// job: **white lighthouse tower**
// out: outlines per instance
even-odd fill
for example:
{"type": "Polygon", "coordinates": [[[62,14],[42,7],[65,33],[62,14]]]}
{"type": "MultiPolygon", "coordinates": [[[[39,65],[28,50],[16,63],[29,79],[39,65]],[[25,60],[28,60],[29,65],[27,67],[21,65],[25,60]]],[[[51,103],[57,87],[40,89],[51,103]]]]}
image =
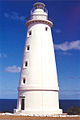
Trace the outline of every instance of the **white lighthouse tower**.
{"type": "Polygon", "coordinates": [[[24,51],[22,67],[21,72],[20,81],[18,89],[18,96],[17,109],[14,110],[15,113],[31,115],[46,115],[61,114],[63,110],[59,109],[59,100],[58,95],[59,89],[58,85],[56,68],[54,50],[52,36],[51,32],[51,28],[53,25],[53,24],[48,18],[48,13],[46,9],[44,4],[40,2],[34,4],[34,8],[32,9],[30,19],[26,20],[27,34],[24,51]]]}

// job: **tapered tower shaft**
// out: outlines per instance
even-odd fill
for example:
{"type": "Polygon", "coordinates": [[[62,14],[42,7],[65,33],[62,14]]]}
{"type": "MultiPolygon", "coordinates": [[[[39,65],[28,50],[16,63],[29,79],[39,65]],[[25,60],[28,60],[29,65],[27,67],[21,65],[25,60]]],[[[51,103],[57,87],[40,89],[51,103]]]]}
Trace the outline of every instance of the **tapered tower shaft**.
{"type": "Polygon", "coordinates": [[[48,12],[45,8],[45,5],[42,3],[35,3],[34,6],[33,10],[31,12],[30,20],[29,18],[26,22],[27,32],[27,34],[24,51],[22,67],[21,72],[20,81],[18,91],[18,98],[17,109],[14,111],[17,113],[25,113],[31,115],[46,115],[59,114],[63,112],[61,111],[63,110],[59,109],[59,102],[58,95],[59,89],[58,85],[56,68],[54,50],[52,36],[51,32],[51,28],[53,25],[53,24],[48,18],[48,12]]]}

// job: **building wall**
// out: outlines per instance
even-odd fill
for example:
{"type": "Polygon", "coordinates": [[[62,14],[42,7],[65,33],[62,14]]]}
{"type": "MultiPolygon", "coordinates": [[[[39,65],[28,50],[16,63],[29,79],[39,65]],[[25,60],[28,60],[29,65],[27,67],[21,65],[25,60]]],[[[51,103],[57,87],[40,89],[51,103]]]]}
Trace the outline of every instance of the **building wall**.
{"type": "Polygon", "coordinates": [[[42,24],[38,23],[40,24],[34,24],[33,26],[33,24],[28,27],[28,30],[26,40],[24,52],[24,56],[23,61],[22,70],[20,86],[22,86],[22,78],[25,77],[26,79],[26,84],[24,85],[33,86],[38,87],[36,86],[43,87],[50,87],[54,89],[54,88],[58,89],[58,85],[57,78],[56,69],[55,58],[53,46],[52,40],[51,29],[49,26],[41,23],[42,24]],[[28,51],[26,51],[27,44],[28,45],[30,46],[30,50],[28,51]],[[28,63],[28,65],[29,66],[25,67],[25,61],[29,62],[28,63]],[[48,30],[46,31],[45,29],[47,26],[48,30]],[[31,31],[31,35],[29,35],[29,31],[31,31]]]}

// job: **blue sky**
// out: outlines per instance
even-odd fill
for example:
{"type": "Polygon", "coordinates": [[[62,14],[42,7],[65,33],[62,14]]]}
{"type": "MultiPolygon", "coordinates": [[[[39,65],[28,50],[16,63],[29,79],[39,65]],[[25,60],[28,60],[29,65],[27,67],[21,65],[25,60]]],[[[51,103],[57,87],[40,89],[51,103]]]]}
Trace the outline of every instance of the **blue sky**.
{"type": "MultiPolygon", "coordinates": [[[[49,12],[49,16],[53,19],[53,25],[52,32],[55,50],[56,63],[57,67],[59,85],[60,89],[59,95],[60,99],[80,99],[80,1],[74,0],[73,1],[55,0],[39,0],[46,4],[46,8],[47,8],[49,12]]],[[[26,17],[30,16],[30,11],[32,8],[34,3],[38,1],[38,0],[31,1],[31,0],[4,0],[0,0],[0,98],[7,98],[16,99],[17,97],[17,89],[19,82],[20,74],[20,70],[22,62],[22,59],[25,41],[27,29],[25,28],[26,17]]]]}

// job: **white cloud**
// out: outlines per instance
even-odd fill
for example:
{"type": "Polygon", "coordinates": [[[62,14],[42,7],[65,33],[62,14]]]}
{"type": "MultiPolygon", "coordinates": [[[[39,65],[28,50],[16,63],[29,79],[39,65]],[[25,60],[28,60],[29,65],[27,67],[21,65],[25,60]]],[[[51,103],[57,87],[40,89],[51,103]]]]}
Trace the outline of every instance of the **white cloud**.
{"type": "Polygon", "coordinates": [[[1,59],[2,55],[0,52],[0,57],[1,59]]]}
{"type": "Polygon", "coordinates": [[[25,16],[21,16],[16,12],[11,12],[9,13],[5,12],[4,15],[6,18],[11,18],[9,19],[20,21],[24,21],[26,17],[25,16]]]}
{"type": "Polygon", "coordinates": [[[8,13],[4,13],[4,15],[7,19],[9,16],[9,14],[8,13]]]}
{"type": "Polygon", "coordinates": [[[57,53],[58,55],[62,55],[67,56],[65,55],[71,56],[73,54],[67,51],[58,51],[57,53]]]}
{"type": "Polygon", "coordinates": [[[76,80],[80,80],[80,76],[73,76],[69,77],[69,79],[76,80]]]}
{"type": "Polygon", "coordinates": [[[68,51],[69,50],[80,50],[80,40],[76,40],[76,41],[69,42],[65,42],[61,44],[55,44],[54,46],[56,50],[68,51]]]}
{"type": "Polygon", "coordinates": [[[3,53],[0,53],[0,58],[7,58],[7,55],[3,53]]]}
{"type": "Polygon", "coordinates": [[[59,29],[54,29],[54,32],[56,33],[60,33],[63,32],[59,29]]]}
{"type": "Polygon", "coordinates": [[[59,94],[61,99],[77,99],[75,98],[80,99],[80,89],[75,89],[69,90],[71,89],[67,89],[65,90],[60,90],[60,94],[59,94]]]}
{"type": "Polygon", "coordinates": [[[2,57],[7,58],[7,55],[5,54],[2,55],[4,56],[2,57]]]}
{"type": "Polygon", "coordinates": [[[5,71],[9,72],[16,73],[20,72],[21,68],[16,66],[17,65],[12,65],[14,66],[10,66],[6,68],[5,67],[5,71]]]}

